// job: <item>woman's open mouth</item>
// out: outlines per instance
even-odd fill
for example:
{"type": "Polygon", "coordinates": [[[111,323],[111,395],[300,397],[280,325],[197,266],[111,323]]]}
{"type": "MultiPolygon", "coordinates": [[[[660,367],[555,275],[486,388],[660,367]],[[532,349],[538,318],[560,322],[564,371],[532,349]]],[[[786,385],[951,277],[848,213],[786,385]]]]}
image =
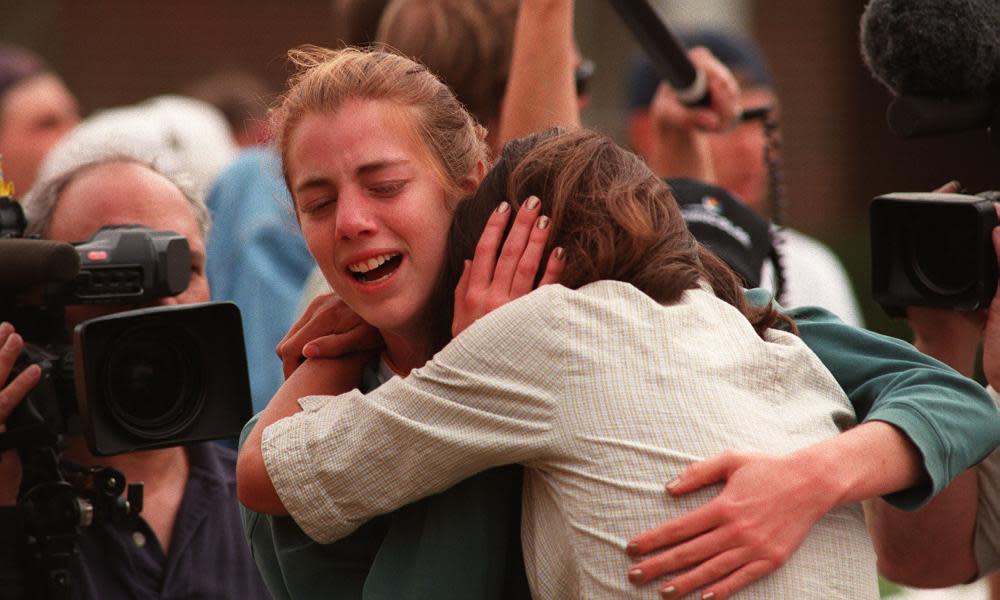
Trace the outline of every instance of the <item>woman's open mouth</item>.
{"type": "Polygon", "coordinates": [[[347,269],[356,280],[363,283],[372,283],[380,281],[388,277],[398,268],[401,263],[402,257],[401,253],[389,253],[374,257],[348,265],[347,269]]]}

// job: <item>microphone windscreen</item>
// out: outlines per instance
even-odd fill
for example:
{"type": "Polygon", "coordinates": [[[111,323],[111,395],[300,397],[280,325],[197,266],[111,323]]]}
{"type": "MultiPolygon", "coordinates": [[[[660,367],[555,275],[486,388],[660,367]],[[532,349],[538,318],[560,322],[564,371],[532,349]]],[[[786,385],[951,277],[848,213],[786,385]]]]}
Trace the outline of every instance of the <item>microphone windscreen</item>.
{"type": "Polygon", "coordinates": [[[1000,3],[995,0],[871,0],[861,17],[861,50],[864,61],[876,79],[897,95],[952,97],[982,96],[995,92],[1000,84],[1000,3]]]}
{"type": "Polygon", "coordinates": [[[28,288],[36,285],[53,282],[69,282],[75,278],[79,270],[79,256],[76,250],[71,244],[46,240],[24,239],[0,239],[0,289],[16,290],[28,288]]]}

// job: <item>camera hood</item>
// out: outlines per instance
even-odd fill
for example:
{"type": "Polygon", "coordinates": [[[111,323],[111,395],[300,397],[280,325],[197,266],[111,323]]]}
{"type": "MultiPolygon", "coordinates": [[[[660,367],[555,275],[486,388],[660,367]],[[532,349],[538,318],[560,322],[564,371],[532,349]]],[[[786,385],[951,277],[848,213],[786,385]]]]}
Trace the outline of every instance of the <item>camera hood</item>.
{"type": "Polygon", "coordinates": [[[237,436],[252,413],[250,392],[240,314],[236,305],[230,302],[212,302],[199,304],[146,308],[92,319],[79,324],[74,330],[75,383],[79,414],[83,417],[85,436],[94,455],[109,455],[237,436]]]}
{"type": "Polygon", "coordinates": [[[906,306],[926,306],[971,310],[988,307],[997,289],[997,260],[991,239],[992,229],[997,226],[997,216],[991,200],[978,196],[941,193],[893,193],[876,197],[870,205],[873,293],[875,299],[891,316],[903,316],[906,306]]]}

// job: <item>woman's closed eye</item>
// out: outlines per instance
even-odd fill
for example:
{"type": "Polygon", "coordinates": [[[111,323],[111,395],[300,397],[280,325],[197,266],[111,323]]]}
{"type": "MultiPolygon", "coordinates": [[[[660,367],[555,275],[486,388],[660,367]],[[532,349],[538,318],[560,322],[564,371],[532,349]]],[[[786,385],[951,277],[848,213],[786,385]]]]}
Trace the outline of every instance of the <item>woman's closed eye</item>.
{"type": "Polygon", "coordinates": [[[377,197],[387,198],[395,196],[404,189],[409,180],[403,179],[405,180],[399,180],[383,181],[371,184],[368,188],[372,194],[377,197]]]}
{"type": "Polygon", "coordinates": [[[332,196],[321,196],[314,198],[308,199],[300,204],[300,212],[307,214],[314,214],[336,203],[336,197],[332,196]]]}

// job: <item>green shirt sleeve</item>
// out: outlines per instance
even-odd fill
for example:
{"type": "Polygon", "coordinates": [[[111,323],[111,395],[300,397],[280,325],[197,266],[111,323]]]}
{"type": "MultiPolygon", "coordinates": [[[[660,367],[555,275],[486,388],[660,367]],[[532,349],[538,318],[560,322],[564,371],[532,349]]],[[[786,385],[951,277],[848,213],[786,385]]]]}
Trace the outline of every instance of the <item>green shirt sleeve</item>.
{"type": "MultiPolygon", "coordinates": [[[[846,325],[830,312],[816,307],[801,307],[782,311],[795,320],[804,342],[821,360],[848,396],[860,421],[878,420],[892,424],[904,432],[921,452],[929,481],[928,485],[888,495],[885,499],[897,507],[908,510],[916,509],[942,490],[956,475],[979,462],[1000,443],[1000,419],[994,403],[982,386],[900,340],[846,325]]],[[[747,292],[748,301],[759,305],[771,300],[767,290],[755,289],[747,292]]]]}

